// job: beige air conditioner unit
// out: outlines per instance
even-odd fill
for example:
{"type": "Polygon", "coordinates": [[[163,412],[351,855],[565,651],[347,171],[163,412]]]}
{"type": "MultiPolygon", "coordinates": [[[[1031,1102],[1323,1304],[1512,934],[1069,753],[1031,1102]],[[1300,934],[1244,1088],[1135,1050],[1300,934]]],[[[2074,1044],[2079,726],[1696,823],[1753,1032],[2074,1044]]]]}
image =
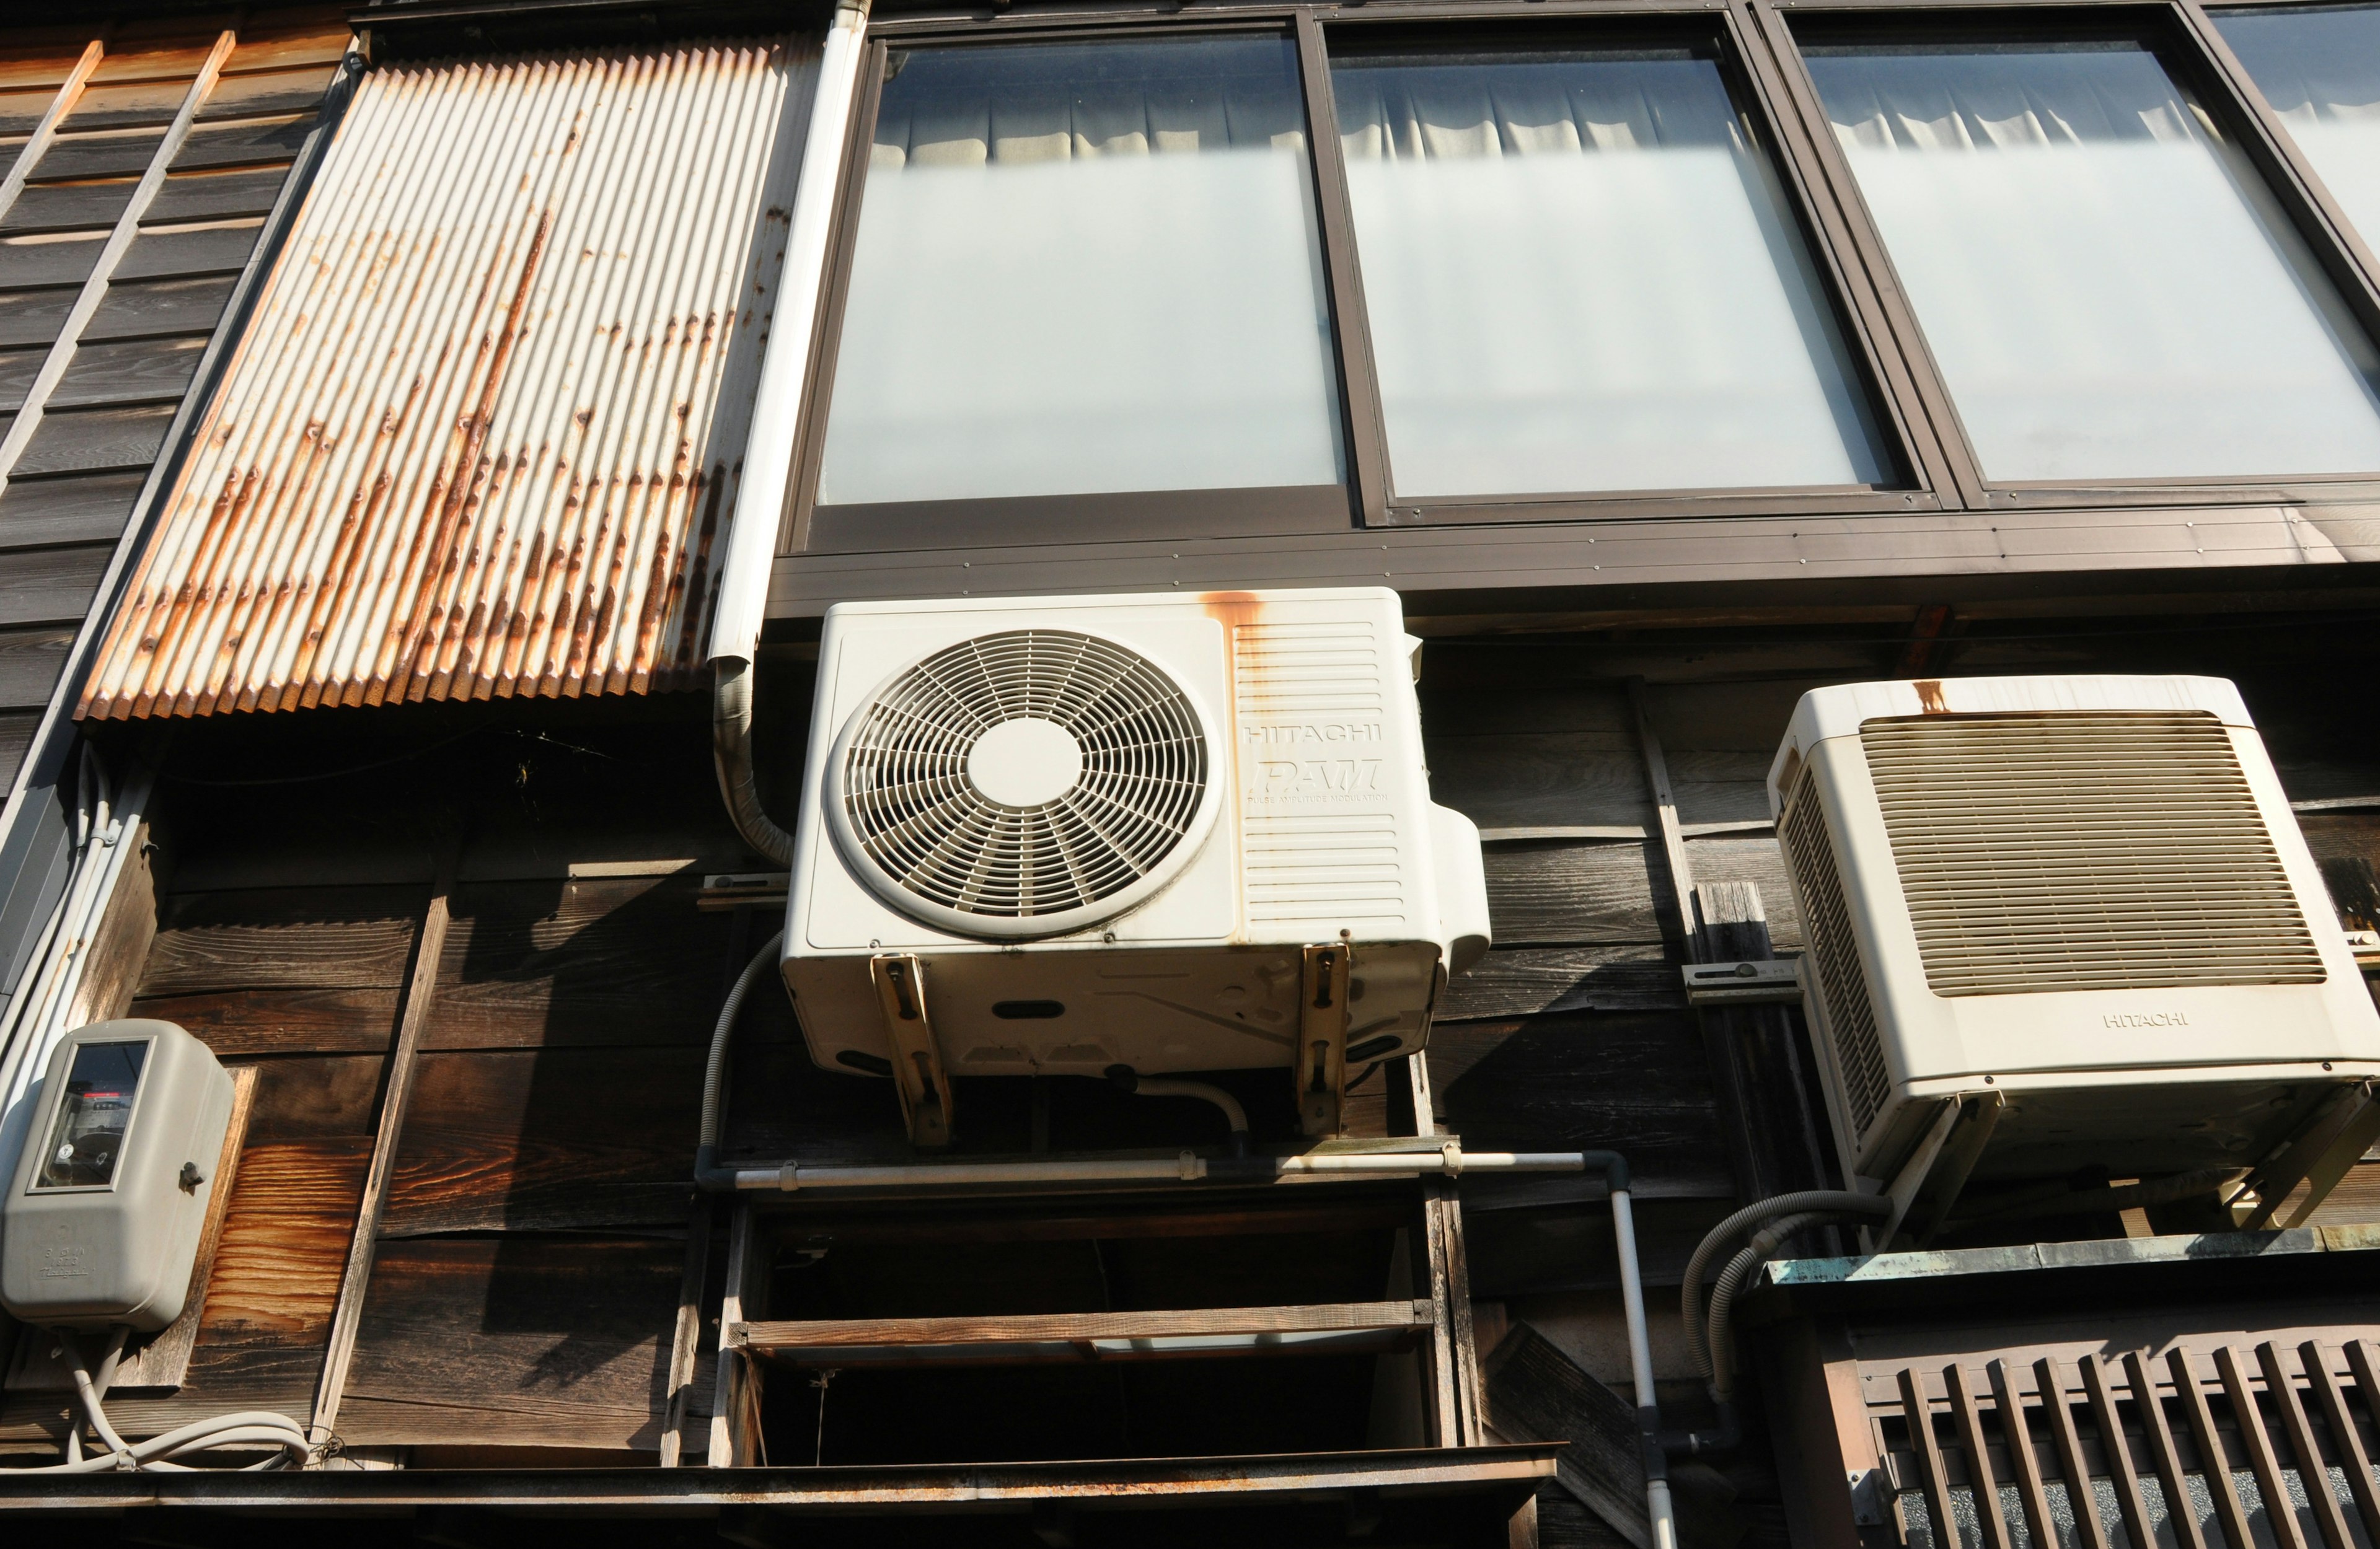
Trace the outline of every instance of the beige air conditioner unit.
{"type": "Polygon", "coordinates": [[[2224,680],[2181,676],[2067,676],[1858,684],[1815,690],[1802,698],[1768,778],[1770,804],[1808,944],[1803,978],[1845,1172],[1889,1180],[1942,1144],[1954,1098],[1988,1119],[1960,1166],[1975,1182],[2066,1177],[2090,1167],[2137,1179],[2260,1165],[2312,1127],[2351,1108],[2380,1067],[2380,1020],[2265,750],[2234,686],[2224,680]]]}
{"type": "Polygon", "coordinates": [[[1478,833],[1466,817],[1430,803],[1414,681],[1418,650],[1392,590],[1367,588],[841,604],[826,615],[783,948],[783,969],[812,1057],[825,1069],[892,1076],[917,1144],[948,1143],[953,1075],[1116,1075],[1277,1068],[1294,1084],[1307,1132],[1334,1133],[1343,1083],[1370,1063],[1420,1050],[1442,985],[1487,950],[1488,932],[1478,833]]]}

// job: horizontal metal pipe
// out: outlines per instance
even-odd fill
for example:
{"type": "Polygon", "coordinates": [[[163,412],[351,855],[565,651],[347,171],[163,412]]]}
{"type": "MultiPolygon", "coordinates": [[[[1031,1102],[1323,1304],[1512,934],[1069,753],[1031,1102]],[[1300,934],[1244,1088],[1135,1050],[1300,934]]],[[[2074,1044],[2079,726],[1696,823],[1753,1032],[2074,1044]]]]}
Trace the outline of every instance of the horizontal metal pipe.
{"type": "Polygon", "coordinates": [[[1295,1180],[1304,1178],[1455,1176],[1466,1172],[1554,1172],[1585,1170],[1584,1153],[1468,1153],[1451,1144],[1431,1151],[1336,1153],[1318,1156],[1209,1159],[1186,1150],[1169,1159],[929,1164],[867,1167],[812,1167],[788,1161],[775,1166],[720,1168],[705,1178],[731,1178],[735,1191],[797,1192],[802,1190],[868,1188],[925,1191],[973,1185],[1295,1180]]]}

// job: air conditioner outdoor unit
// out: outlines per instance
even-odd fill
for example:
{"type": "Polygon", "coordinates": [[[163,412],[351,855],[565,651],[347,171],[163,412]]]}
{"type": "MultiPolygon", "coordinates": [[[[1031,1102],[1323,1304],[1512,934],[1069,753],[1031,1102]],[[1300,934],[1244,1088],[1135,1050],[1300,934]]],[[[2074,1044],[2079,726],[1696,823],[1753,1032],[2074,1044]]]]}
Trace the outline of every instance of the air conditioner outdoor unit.
{"type": "Polygon", "coordinates": [[[1858,684],[1805,694],[1768,775],[1769,799],[1808,946],[1803,978],[1845,1172],[1889,1180],[1927,1166],[1961,1104],[1977,1117],[1953,1169],[1976,1181],[2062,1178],[2094,1167],[2131,1179],[2255,1167],[2324,1121],[2371,1125],[2367,1082],[2380,1072],[2380,1019],[2265,750],[2232,684],[2186,676],[2052,676],[1858,684]]]}
{"type": "Polygon", "coordinates": [[[1442,985],[1487,950],[1488,926],[1477,831],[1466,817],[1430,803],[1413,681],[1420,642],[1405,635],[1395,592],[1366,588],[838,604],[825,620],[782,966],[813,1059],[831,1071],[892,1075],[916,1142],[948,1143],[953,1075],[1111,1074],[1280,1068],[1294,1083],[1306,1132],[1336,1132],[1340,1094],[1352,1070],[1422,1048],[1442,985]]]}

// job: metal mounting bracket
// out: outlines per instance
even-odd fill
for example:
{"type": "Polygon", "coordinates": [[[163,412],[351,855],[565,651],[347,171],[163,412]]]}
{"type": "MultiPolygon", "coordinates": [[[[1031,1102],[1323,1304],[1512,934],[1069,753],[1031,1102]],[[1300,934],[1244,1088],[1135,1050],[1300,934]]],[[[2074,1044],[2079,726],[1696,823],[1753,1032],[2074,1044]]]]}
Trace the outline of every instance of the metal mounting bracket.
{"type": "Polygon", "coordinates": [[[953,1095],[929,1014],[922,962],[913,954],[883,954],[871,959],[870,971],[892,1052],[892,1076],[910,1142],[919,1149],[940,1149],[952,1144],[953,1111],[953,1095]]]}
{"type": "Polygon", "coordinates": [[[1800,1004],[1803,999],[1803,988],[1800,974],[1800,958],[1687,964],[1682,969],[1686,996],[1689,1005],[1728,1005],[1766,1003],[1800,1004]]]}
{"type": "Polygon", "coordinates": [[[1342,1130],[1342,1102],[1346,1078],[1346,1035],[1349,1023],[1350,946],[1343,942],[1305,948],[1301,985],[1299,1041],[1293,1071],[1301,1131],[1307,1137],[1335,1136],[1342,1130]]]}
{"type": "Polygon", "coordinates": [[[1872,1251],[1889,1251],[1896,1236],[1905,1230],[1920,1249],[1926,1244],[1949,1216],[1998,1121],[2005,1106],[2005,1095],[1998,1091],[1962,1092],[1949,1098],[1918,1146],[1884,1190],[1893,1201],[1893,1213],[1874,1235],[1872,1251]]]}

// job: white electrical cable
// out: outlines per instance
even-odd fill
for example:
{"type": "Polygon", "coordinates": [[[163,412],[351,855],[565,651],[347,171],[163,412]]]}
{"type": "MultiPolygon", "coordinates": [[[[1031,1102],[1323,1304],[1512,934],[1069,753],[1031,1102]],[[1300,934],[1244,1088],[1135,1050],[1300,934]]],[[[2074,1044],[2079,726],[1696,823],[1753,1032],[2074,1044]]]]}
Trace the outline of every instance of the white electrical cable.
{"type": "Polygon", "coordinates": [[[110,1379],[129,1330],[120,1326],[114,1330],[100,1380],[94,1381],[73,1333],[55,1330],[61,1350],[69,1362],[83,1415],[108,1451],[90,1457],[80,1454],[79,1423],[69,1427],[65,1463],[30,1468],[0,1470],[0,1475],[85,1473],[117,1471],[200,1471],[170,1458],[218,1448],[271,1446],[277,1455],[242,1468],[247,1472],[306,1463],[312,1452],[303,1427],[288,1417],[265,1411],[238,1411],[197,1422],[137,1443],[127,1443],[109,1422],[101,1401],[105,1382],[110,1379]]]}

